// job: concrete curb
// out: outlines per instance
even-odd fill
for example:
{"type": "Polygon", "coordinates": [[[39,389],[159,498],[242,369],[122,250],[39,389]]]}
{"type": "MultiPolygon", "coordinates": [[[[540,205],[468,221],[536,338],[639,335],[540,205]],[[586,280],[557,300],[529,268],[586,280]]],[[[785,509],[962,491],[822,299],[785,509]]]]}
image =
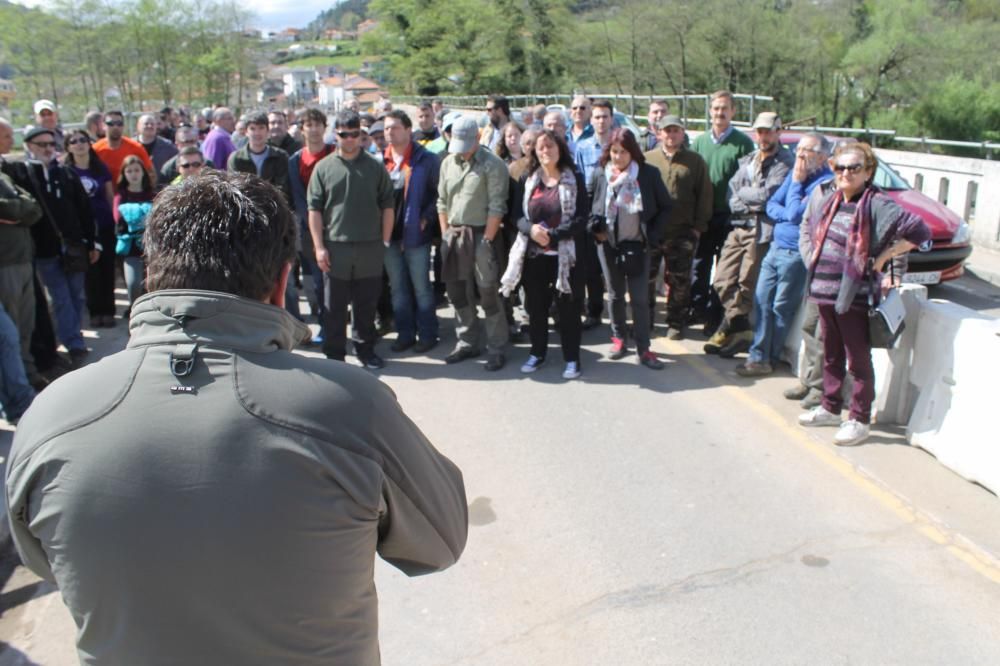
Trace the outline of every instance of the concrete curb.
{"type": "Polygon", "coordinates": [[[965,266],[966,273],[996,286],[1000,286],[1000,252],[995,251],[979,247],[975,247],[965,266]]]}

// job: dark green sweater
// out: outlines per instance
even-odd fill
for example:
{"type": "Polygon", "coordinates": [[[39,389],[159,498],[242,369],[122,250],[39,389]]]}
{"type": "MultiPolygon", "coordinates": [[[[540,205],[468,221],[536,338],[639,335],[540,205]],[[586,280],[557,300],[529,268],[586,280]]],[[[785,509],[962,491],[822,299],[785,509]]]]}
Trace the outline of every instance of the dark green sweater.
{"type": "Polygon", "coordinates": [[[728,194],[728,182],[737,171],[739,159],[755,150],[754,142],[738,128],[734,127],[732,132],[720,143],[716,144],[712,139],[711,127],[695,139],[691,148],[705,159],[713,188],[713,213],[729,213],[728,194]]]}

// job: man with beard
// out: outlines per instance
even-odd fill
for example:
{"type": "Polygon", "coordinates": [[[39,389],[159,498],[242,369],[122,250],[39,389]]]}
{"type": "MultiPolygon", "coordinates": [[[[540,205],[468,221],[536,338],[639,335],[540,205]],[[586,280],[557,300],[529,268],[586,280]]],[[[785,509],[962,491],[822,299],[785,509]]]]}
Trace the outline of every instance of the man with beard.
{"type": "Polygon", "coordinates": [[[789,151],[782,149],[780,141],[781,121],[775,112],[764,112],[759,114],[753,125],[758,146],[757,150],[741,159],[737,171],[728,184],[731,231],[727,237],[720,256],[713,285],[722,305],[724,318],[719,328],[704,347],[704,352],[728,358],[748,350],[753,338],[749,317],[753,303],[753,296],[761,263],[768,250],[773,235],[774,221],[768,216],[765,208],[768,200],[781,185],[793,164],[794,158],[789,151]]]}

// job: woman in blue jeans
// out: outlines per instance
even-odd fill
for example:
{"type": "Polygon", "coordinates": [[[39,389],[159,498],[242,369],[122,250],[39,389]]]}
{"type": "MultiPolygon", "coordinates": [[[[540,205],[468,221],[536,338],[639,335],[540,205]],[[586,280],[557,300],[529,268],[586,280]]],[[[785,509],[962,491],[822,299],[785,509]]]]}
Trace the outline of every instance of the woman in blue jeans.
{"type": "Polygon", "coordinates": [[[800,140],[797,148],[795,165],[781,186],[769,200],[766,207],[768,217],[774,221],[773,240],[761,266],[753,302],[754,336],[747,362],[736,369],[736,373],[747,378],[772,374],[775,365],[781,358],[786,338],[802,300],[807,270],[799,251],[799,230],[806,207],[813,190],[821,183],[833,176],[826,164],[831,144],[819,133],[808,133],[800,140]]]}

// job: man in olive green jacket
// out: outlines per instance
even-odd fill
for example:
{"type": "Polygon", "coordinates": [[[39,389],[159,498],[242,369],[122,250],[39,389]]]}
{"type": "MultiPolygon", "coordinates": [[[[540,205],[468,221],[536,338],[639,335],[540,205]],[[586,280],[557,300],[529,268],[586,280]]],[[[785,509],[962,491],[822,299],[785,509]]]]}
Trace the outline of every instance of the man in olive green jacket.
{"type": "Polygon", "coordinates": [[[77,648],[83,664],[378,664],[377,598],[372,574],[375,553],[411,576],[433,572],[454,564],[464,548],[467,532],[466,500],[460,471],[433,447],[402,411],[390,389],[359,368],[290,353],[310,332],[281,307],[296,237],[293,218],[273,187],[253,177],[211,172],[163,190],[146,224],[147,293],[132,308],[128,349],[55,381],[35,402],[20,422],[8,465],[6,491],[13,538],[24,563],[37,574],[57,584],[78,627],[77,648]]]}
{"type": "Polygon", "coordinates": [[[34,283],[34,246],[30,227],[41,219],[43,212],[39,203],[24,189],[18,186],[7,173],[9,165],[2,156],[12,151],[13,143],[13,130],[9,122],[0,117],[0,304],[17,328],[24,370],[30,381],[40,386],[46,383],[37,370],[29,348],[35,324],[36,305],[34,283]]]}
{"type": "Polygon", "coordinates": [[[686,137],[684,124],[677,115],[667,115],[659,119],[656,129],[659,143],[645,154],[646,162],[658,169],[670,195],[672,204],[663,244],[651,257],[650,296],[650,308],[655,306],[655,281],[658,276],[661,256],[666,260],[665,280],[669,287],[666,321],[669,327],[668,338],[676,340],[682,339],[689,319],[690,310],[692,266],[700,235],[706,231],[713,212],[713,188],[706,162],[699,154],[685,147],[686,137]]]}

